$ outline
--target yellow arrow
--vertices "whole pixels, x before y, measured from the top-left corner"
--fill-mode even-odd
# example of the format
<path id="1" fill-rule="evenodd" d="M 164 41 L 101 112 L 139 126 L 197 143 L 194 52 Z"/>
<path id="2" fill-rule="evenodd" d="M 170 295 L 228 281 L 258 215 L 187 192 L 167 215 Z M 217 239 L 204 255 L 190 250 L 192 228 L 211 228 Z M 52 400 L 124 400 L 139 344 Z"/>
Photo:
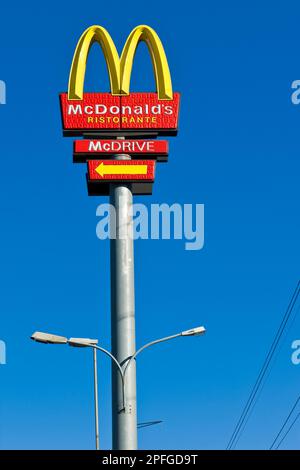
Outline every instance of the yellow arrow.
<path id="1" fill-rule="evenodd" d="M 114 165 L 104 164 L 102 161 L 101 164 L 94 170 L 102 177 L 108 174 L 117 175 L 121 174 L 128 175 L 146 175 L 148 170 L 147 165 L 138 165 L 140 164 L 134 165 L 128 165 L 120 164 Z"/>

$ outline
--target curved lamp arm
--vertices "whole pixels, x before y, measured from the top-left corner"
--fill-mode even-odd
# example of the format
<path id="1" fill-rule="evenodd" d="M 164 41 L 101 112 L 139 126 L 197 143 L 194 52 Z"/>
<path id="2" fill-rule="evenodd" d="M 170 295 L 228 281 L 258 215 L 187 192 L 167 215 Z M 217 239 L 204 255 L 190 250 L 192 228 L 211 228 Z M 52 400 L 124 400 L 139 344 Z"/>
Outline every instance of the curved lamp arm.
<path id="1" fill-rule="evenodd" d="M 89 346 L 95 349 L 99 350 L 111 358 L 111 359 L 117 366 L 121 376 L 123 382 L 124 375 L 123 370 L 120 364 L 113 354 L 112 354 L 107 350 L 99 346 L 91 344 L 89 344 Z"/>
<path id="2" fill-rule="evenodd" d="M 113 354 L 111 353 L 107 350 L 99 346 L 93 344 L 89 344 L 89 346 L 104 353 L 105 354 L 116 364 L 120 373 L 122 384 L 122 392 L 123 390 L 122 396 L 123 406 L 123 410 L 125 410 L 125 379 L 123 370 L 120 364 Z"/>
<path id="3" fill-rule="evenodd" d="M 124 381 L 125 383 L 126 372 L 128 369 L 130 365 L 142 351 L 149 347 L 159 343 L 163 342 L 182 336 L 182 333 L 177 333 L 179 334 L 176 334 L 169 336 L 156 340 L 150 342 L 146 344 L 140 348 L 131 356 L 126 365 L 124 368 L 123 373 Z"/>

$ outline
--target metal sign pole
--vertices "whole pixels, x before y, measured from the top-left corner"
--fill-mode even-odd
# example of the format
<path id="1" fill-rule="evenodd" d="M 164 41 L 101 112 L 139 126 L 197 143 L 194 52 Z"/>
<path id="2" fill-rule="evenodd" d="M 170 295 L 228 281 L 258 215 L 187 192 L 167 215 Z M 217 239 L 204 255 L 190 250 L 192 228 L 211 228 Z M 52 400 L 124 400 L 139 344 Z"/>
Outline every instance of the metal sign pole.
<path id="1" fill-rule="evenodd" d="M 111 325 L 112 353 L 123 367 L 131 356 L 135 353 L 135 306 L 134 283 L 134 261 L 132 207 L 133 196 L 129 185 L 125 183 L 110 185 L 110 204 L 115 208 L 116 222 L 116 237 L 111 239 L 110 243 L 111 249 Z M 123 388 L 120 373 L 113 364 L 112 370 L 112 418 L 113 450 L 137 450 L 137 421 L 136 398 L 136 365 L 134 360 L 126 375 L 125 397 L 123 397 Z M 124 160 L 130 159 L 130 155 L 119 155 L 115 158 Z"/>

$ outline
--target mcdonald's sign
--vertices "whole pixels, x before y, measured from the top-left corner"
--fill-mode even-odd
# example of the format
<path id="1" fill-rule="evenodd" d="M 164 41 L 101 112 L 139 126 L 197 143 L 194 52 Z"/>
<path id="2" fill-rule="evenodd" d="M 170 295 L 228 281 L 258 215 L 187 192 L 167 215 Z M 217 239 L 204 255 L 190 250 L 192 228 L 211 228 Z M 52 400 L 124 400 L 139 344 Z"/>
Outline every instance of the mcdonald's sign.
<path id="1" fill-rule="evenodd" d="M 156 135 L 177 135 L 180 94 L 173 92 L 170 72 L 164 48 L 156 32 L 150 26 L 142 25 L 133 29 L 127 40 L 120 57 L 110 35 L 106 29 L 100 26 L 91 26 L 82 34 L 77 45 L 72 62 L 69 79 L 68 92 L 60 94 L 60 98 L 64 135 L 70 136 L 87 134 L 104 134 L 113 136 L 122 135 L 128 136 L 133 135 L 141 136 Z M 132 68 L 136 50 L 138 45 L 141 41 L 146 42 L 152 61 L 156 84 L 156 93 L 130 93 L 130 81 Z M 90 48 L 96 42 L 100 45 L 106 61 L 110 82 L 111 93 L 84 93 L 85 72 Z"/>

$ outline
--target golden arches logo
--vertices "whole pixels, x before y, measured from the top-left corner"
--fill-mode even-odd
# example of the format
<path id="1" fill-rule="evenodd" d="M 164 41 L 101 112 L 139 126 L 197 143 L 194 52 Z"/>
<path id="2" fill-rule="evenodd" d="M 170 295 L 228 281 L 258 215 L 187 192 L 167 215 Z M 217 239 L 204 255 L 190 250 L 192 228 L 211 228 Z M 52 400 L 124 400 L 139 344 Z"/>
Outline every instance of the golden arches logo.
<path id="1" fill-rule="evenodd" d="M 91 46 L 96 42 L 101 46 L 106 62 L 108 70 L 112 95 L 120 96 L 129 95 L 130 91 L 130 81 L 133 63 L 136 50 L 139 43 L 143 41 L 148 47 L 151 56 L 155 77 L 158 96 L 159 100 L 173 100 L 173 95 L 171 77 L 165 51 L 158 35 L 151 27 L 145 25 L 141 25 L 134 28 L 128 37 L 120 58 L 111 36 L 105 28 L 96 25 L 90 27 L 84 32 L 80 38 L 75 51 L 70 72 L 68 91 L 68 100 L 83 100 L 84 83 L 87 61 Z"/>

